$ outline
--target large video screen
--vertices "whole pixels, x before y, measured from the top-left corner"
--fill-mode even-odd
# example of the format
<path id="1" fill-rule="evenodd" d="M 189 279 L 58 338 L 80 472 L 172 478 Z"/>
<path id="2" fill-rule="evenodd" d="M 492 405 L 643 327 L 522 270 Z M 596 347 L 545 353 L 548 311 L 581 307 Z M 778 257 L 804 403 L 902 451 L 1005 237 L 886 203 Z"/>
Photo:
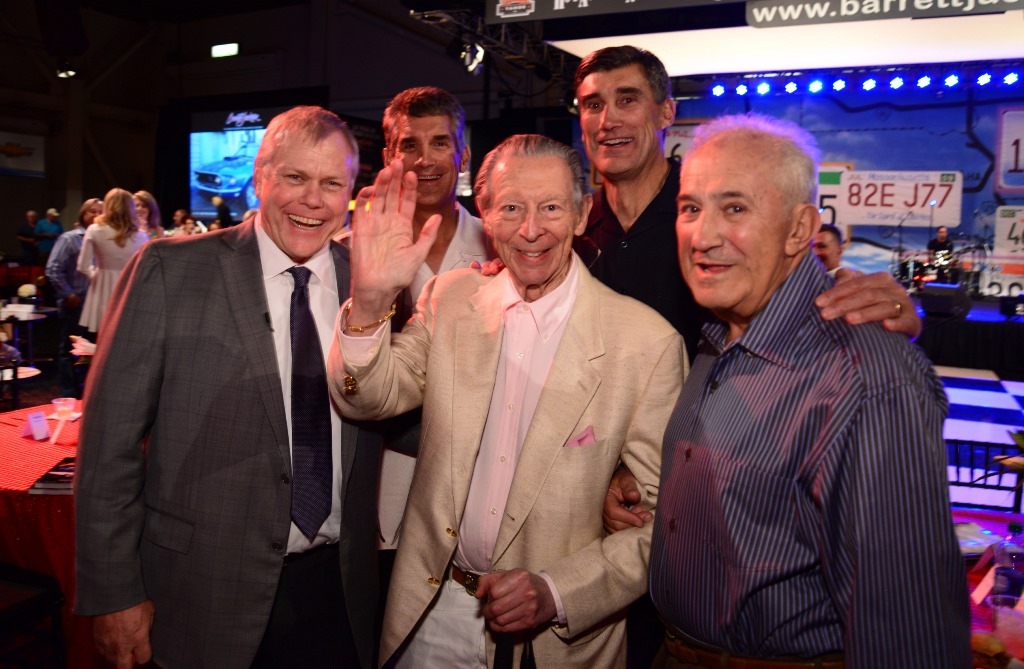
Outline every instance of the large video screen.
<path id="1" fill-rule="evenodd" d="M 255 158 L 267 124 L 278 113 L 287 107 L 275 108 L 241 109 L 223 112 L 197 112 L 192 115 L 189 164 L 190 210 L 198 220 L 208 223 L 218 218 L 218 196 L 228 208 L 234 223 L 240 222 L 248 210 L 258 208 L 259 202 L 254 191 L 252 178 Z"/>

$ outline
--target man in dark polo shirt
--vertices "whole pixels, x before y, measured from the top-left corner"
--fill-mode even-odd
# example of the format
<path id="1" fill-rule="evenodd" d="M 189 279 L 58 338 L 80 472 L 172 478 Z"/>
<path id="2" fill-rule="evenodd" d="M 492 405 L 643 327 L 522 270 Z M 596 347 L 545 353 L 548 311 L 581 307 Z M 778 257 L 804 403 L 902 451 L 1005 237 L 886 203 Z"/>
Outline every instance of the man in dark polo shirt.
<path id="1" fill-rule="evenodd" d="M 628 45 L 597 50 L 583 59 L 576 72 L 574 86 L 579 105 L 583 145 L 589 159 L 604 183 L 596 193 L 585 233 L 573 246 L 595 276 L 617 291 L 644 302 L 660 313 L 683 335 L 691 360 L 694 356 L 707 313 L 697 305 L 680 272 L 675 231 L 676 201 L 679 185 L 679 162 L 664 156 L 665 131 L 675 122 L 675 103 L 670 94 L 669 77 L 662 62 L 652 53 Z M 906 292 L 886 273 L 855 276 L 821 297 L 817 303 L 825 320 L 845 316 L 850 323 L 884 320 L 886 328 L 916 336 L 922 325 Z"/>

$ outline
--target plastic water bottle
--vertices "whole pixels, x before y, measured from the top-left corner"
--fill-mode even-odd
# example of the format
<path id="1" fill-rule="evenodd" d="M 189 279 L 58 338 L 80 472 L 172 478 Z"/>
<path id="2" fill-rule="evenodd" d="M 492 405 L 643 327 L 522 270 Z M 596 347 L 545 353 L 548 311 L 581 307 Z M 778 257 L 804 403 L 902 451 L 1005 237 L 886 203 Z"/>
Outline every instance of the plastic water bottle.
<path id="1" fill-rule="evenodd" d="M 1010 522 L 1008 526 L 1009 535 L 995 545 L 993 555 L 996 568 L 994 583 L 991 593 L 1009 595 L 1015 597 L 1020 597 L 1024 588 L 1024 546 L 1022 546 L 1022 525 L 1017 522 Z"/>

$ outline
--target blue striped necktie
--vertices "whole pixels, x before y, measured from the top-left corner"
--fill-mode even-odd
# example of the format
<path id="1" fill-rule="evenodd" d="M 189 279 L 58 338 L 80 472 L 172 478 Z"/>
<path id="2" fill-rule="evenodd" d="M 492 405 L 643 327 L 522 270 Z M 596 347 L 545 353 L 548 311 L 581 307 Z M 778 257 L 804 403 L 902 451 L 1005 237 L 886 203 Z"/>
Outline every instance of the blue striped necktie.
<path id="1" fill-rule="evenodd" d="M 291 378 L 292 456 L 292 479 L 291 518 L 303 535 L 312 540 L 331 512 L 332 470 L 330 404 L 321 345 L 309 305 L 308 283 L 311 273 L 306 267 L 293 267 L 287 271 L 295 278 L 290 307 L 290 330 L 292 373 Z"/>

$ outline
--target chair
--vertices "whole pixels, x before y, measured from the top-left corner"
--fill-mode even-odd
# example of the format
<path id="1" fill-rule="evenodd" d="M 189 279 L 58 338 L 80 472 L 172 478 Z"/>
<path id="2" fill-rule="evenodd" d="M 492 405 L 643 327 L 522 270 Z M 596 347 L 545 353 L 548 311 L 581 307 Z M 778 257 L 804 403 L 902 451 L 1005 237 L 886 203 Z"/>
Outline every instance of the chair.
<path id="1" fill-rule="evenodd" d="M 18 360 L 9 356 L 0 353 L 0 400 L 5 394 L 9 394 L 10 410 L 15 410 L 20 408 L 18 369 Z"/>
<path id="2" fill-rule="evenodd" d="M 57 581 L 53 578 L 0 562 L 0 666 L 33 667 L 51 666 L 60 669 L 66 667 L 65 648 L 62 626 L 62 606 L 64 598 Z"/>

